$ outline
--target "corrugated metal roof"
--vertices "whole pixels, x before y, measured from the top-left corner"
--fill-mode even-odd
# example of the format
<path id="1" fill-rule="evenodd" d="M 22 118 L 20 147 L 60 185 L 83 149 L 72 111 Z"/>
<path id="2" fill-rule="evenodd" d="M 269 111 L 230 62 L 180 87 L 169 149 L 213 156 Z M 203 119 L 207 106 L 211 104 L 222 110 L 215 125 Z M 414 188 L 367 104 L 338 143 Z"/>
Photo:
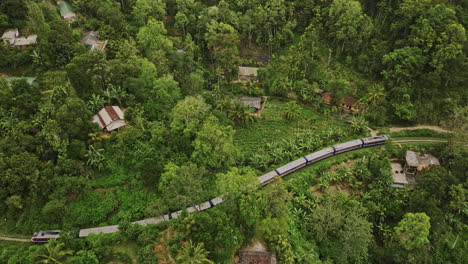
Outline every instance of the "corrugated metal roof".
<path id="1" fill-rule="evenodd" d="M 27 37 L 22 37 L 16 38 L 13 45 L 16 46 L 23 46 L 32 45 L 37 43 L 37 35 L 31 35 Z"/>
<path id="2" fill-rule="evenodd" d="M 108 130 L 106 131 L 111 131 L 126 125 L 125 121 L 124 120 L 124 114 L 121 109 L 117 106 L 107 106 L 105 107 L 99 111 L 97 115 L 93 116 L 93 122 L 98 124 L 101 128 Z"/>
<path id="3" fill-rule="evenodd" d="M 251 108 L 261 109 L 261 97 L 239 97 L 238 100 L 244 104 L 246 106 L 253 107 Z"/>
<path id="4" fill-rule="evenodd" d="M 402 166 L 398 163 L 391 163 L 392 174 L 393 182 L 397 184 L 401 184 L 405 185 L 409 183 L 408 182 Z"/>
<path id="5" fill-rule="evenodd" d="M 4 32 L 2 36 L 2 39 L 8 40 L 10 39 L 14 39 L 19 36 L 19 32 L 17 28 L 13 28 L 15 29 L 9 29 Z"/>
<path id="6" fill-rule="evenodd" d="M 58 4 L 60 11 L 60 13 L 62 17 L 66 17 L 64 16 L 68 14 L 74 12 L 72 6 L 66 1 L 62 1 Z"/>
<path id="7" fill-rule="evenodd" d="M 405 158 L 408 165 L 412 167 L 416 167 L 420 164 L 419 163 L 416 153 L 412 151 L 408 151 L 406 152 L 406 156 Z"/>
<path id="8" fill-rule="evenodd" d="M 239 66 L 238 75 L 241 77 L 246 77 L 250 76 L 253 77 L 257 77 L 258 75 L 258 69 L 260 68 L 250 67 Z"/>

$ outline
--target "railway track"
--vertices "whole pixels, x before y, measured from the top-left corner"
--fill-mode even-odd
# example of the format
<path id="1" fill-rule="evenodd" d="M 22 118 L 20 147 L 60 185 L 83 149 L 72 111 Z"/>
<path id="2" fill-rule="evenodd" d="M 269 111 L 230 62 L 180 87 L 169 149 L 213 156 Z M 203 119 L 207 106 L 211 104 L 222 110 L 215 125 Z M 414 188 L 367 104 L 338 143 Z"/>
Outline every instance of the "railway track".
<path id="1" fill-rule="evenodd" d="M 177 218 L 182 212 L 180 209 L 179 211 L 167 214 L 159 217 L 149 218 L 133 222 L 131 224 L 145 225 L 152 224 L 156 224 L 160 222 L 166 221 Z M 80 232 L 79 237 L 85 237 L 91 234 L 113 233 L 119 231 L 118 225 L 111 225 L 113 226 L 95 227 L 96 228 L 81 229 Z M 189 213 L 197 211 L 202 211 L 210 208 L 218 204 L 223 202 L 223 196 L 220 196 L 213 199 L 203 203 L 186 208 Z M 446 143 L 449 141 L 445 140 L 417 139 L 403 139 L 399 140 L 394 140 L 393 143 L 399 143 L 397 144 L 406 143 Z M 27 243 L 32 242 L 28 239 L 9 237 L 1 237 L 0 235 L 0 240 L 5 241 L 18 242 Z M 357 149 L 351 149 L 350 151 L 359 150 Z"/>

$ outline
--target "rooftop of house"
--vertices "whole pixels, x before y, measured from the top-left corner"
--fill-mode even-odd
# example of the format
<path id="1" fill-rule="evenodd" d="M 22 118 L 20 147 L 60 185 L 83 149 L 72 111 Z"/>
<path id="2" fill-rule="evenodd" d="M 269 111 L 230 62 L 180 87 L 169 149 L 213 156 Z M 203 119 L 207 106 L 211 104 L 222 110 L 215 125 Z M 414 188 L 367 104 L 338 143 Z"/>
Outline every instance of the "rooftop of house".
<path id="1" fill-rule="evenodd" d="M 392 173 L 393 182 L 397 184 L 405 185 L 408 184 L 408 181 L 404 172 L 402 165 L 399 163 L 391 163 Z"/>
<path id="2" fill-rule="evenodd" d="M 244 104 L 246 106 L 254 108 L 258 110 L 261 109 L 261 97 L 239 97 L 238 100 Z"/>
<path id="3" fill-rule="evenodd" d="M 16 46 L 25 46 L 35 44 L 37 43 L 37 35 L 30 35 L 26 37 L 22 37 L 16 38 L 13 45 Z"/>
<path id="4" fill-rule="evenodd" d="M 257 77 L 258 75 L 258 69 L 260 68 L 253 67 L 249 67 L 239 66 L 238 73 L 239 76 L 246 76 Z"/>
<path id="5" fill-rule="evenodd" d="M 60 14 L 63 18 L 66 14 L 70 13 L 73 13 L 74 11 L 72 7 L 68 2 L 64 1 L 60 1 L 58 4 L 60 10 Z"/>
<path id="6" fill-rule="evenodd" d="M 407 164 L 411 167 L 415 167 L 419 170 L 421 170 L 431 165 L 440 165 L 439 160 L 435 157 L 431 155 L 427 154 L 421 155 L 416 154 L 414 151 L 409 151 L 409 149 L 406 153 L 405 159 Z"/>
<path id="7" fill-rule="evenodd" d="M 106 106 L 98 112 L 99 113 L 94 116 L 93 117 L 93 122 L 98 124 L 102 129 L 106 129 L 107 131 L 111 131 L 126 125 L 126 124 L 124 120 L 124 114 L 121 109 L 117 106 Z"/>
<path id="8" fill-rule="evenodd" d="M 15 29 L 8 29 L 3 33 L 2 38 L 2 39 L 6 40 L 10 39 L 14 39 L 19 36 L 19 32 L 17 28 L 13 28 Z"/>
<path id="9" fill-rule="evenodd" d="M 350 96 L 346 96 L 344 99 L 344 104 L 348 106 L 352 106 L 356 104 L 357 102 L 358 104 L 358 99 L 355 98 Z"/>
<path id="10" fill-rule="evenodd" d="M 84 33 L 82 38 L 80 41 L 82 44 L 90 46 L 94 45 L 98 42 L 100 37 L 99 32 L 94 31 L 90 31 L 85 33 Z"/>

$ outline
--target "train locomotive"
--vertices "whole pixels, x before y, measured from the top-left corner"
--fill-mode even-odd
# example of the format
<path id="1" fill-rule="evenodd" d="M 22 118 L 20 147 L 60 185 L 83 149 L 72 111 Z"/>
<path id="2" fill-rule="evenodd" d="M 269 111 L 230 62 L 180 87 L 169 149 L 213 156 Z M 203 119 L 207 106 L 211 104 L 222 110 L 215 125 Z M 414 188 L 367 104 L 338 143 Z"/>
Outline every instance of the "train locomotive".
<path id="1" fill-rule="evenodd" d="M 257 178 L 263 187 L 275 179 L 275 177 L 282 177 L 308 165 L 338 154 L 361 148 L 374 146 L 383 144 L 391 137 L 387 135 L 383 135 L 381 136 L 370 137 L 354 140 L 339 144 L 329 148 L 323 149 L 300 158 L 263 175 Z M 47 231 L 36 231 L 30 241 L 34 243 L 47 243 L 51 239 L 59 238 L 60 234 L 60 230 L 51 230 Z M 119 230 L 119 225 L 113 225 L 111 226 L 107 226 L 84 229 L 79 230 L 78 237 L 85 237 L 91 234 L 113 233 Z M 145 219 L 133 222 L 132 224 L 144 225 L 153 224 L 177 218 L 181 215 L 182 210 L 170 213 L 158 217 Z M 203 211 L 211 208 L 224 201 L 223 195 L 200 204 L 186 208 L 187 213 L 191 213 L 197 211 Z"/>

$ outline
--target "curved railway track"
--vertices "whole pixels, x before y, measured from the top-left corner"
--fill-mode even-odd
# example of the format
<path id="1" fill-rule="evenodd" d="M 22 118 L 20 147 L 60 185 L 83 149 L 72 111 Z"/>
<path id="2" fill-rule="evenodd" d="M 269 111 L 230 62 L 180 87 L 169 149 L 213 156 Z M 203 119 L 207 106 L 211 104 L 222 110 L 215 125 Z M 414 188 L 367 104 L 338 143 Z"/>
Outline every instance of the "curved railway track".
<path id="1" fill-rule="evenodd" d="M 315 152 L 285 165 L 257 178 L 264 187 L 276 177 L 281 177 L 293 172 L 298 169 L 326 158 L 343 153 L 360 149 L 361 148 L 384 144 L 388 137 L 386 136 L 379 136 L 382 137 L 386 137 L 379 143 L 369 143 L 366 145 L 364 140 L 368 139 L 379 138 L 377 137 L 366 138 L 352 141 L 341 144 Z M 177 218 L 180 216 L 183 210 L 173 212 L 157 217 L 149 218 L 132 222 L 132 224 L 144 225 L 155 224 Z M 80 230 L 78 237 L 85 237 L 91 234 L 113 233 L 119 231 L 119 225 L 112 225 L 108 226 L 89 228 Z M 196 211 L 203 211 L 211 208 L 223 202 L 223 195 L 222 195 L 203 203 L 192 206 L 185 209 L 189 214 Z M 445 143 L 449 141 L 445 140 L 435 140 L 425 139 L 417 140 L 405 139 L 403 140 L 396 140 L 392 143 L 418 143 L 422 142 Z M 0 240 L 16 242 L 31 242 L 30 240 L 22 238 L 6 237 L 0 237 Z M 353 143 L 357 141 L 363 142 L 360 147 L 353 147 L 351 143 Z M 315 155 L 321 155 L 314 159 L 311 158 Z"/>

